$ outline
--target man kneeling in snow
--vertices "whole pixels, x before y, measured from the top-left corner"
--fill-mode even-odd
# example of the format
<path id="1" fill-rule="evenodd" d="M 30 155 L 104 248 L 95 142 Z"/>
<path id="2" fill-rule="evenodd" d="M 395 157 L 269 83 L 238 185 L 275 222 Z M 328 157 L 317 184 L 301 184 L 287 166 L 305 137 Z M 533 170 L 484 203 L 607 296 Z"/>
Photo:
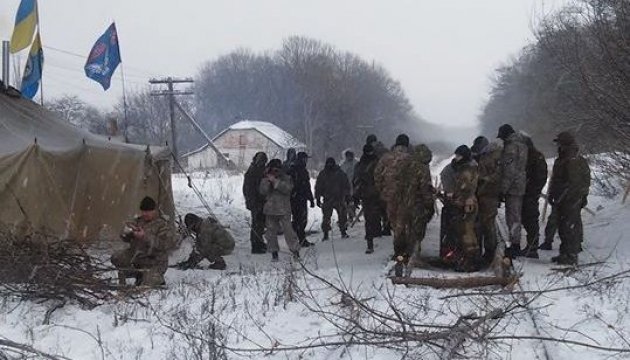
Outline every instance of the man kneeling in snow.
<path id="1" fill-rule="evenodd" d="M 226 263 L 223 257 L 232 253 L 235 247 L 235 241 L 231 234 L 215 219 L 211 217 L 203 219 L 196 215 L 190 213 L 185 215 L 184 221 L 188 230 L 195 234 L 195 239 L 194 248 L 187 260 L 178 264 L 177 267 L 183 270 L 194 268 L 198 263 L 204 259 L 208 259 L 211 264 L 209 269 L 224 270 L 226 267 Z"/>
<path id="2" fill-rule="evenodd" d="M 126 278 L 135 277 L 137 285 L 144 285 L 151 286 L 164 285 L 164 275 L 168 266 L 168 257 L 167 250 L 172 240 L 167 221 L 159 215 L 156 202 L 150 197 L 145 197 L 140 204 L 141 215 L 128 222 L 120 235 L 122 240 L 130 245 L 127 249 L 115 252 L 111 258 L 111 262 L 118 270 L 119 283 L 122 285 L 126 284 Z"/>

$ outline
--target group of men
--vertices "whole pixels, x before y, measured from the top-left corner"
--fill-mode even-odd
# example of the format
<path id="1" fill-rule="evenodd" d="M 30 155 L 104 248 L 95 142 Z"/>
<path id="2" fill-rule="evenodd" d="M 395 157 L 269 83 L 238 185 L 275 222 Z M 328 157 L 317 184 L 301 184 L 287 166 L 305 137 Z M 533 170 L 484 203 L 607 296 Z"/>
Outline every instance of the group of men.
<path id="1" fill-rule="evenodd" d="M 322 228 L 324 241 L 329 240 L 332 229 L 332 213 L 337 212 L 339 230 L 342 238 L 347 238 L 348 216 L 353 217 L 352 192 L 352 173 L 355 168 L 354 154 L 349 151 L 345 154 L 346 160 L 340 167 L 334 158 L 328 158 L 323 169 L 317 177 L 314 193 L 311 184 L 311 176 L 307 169 L 308 153 L 288 149 L 286 160 L 273 159 L 269 161 L 267 156 L 263 151 L 255 155 L 244 177 L 243 190 L 247 208 L 251 213 L 251 230 L 250 234 L 251 250 L 253 254 L 272 253 L 272 261 L 277 261 L 279 248 L 277 238 L 279 231 L 283 232 L 288 247 L 295 257 L 299 257 L 300 248 L 314 245 L 307 240 L 306 229 L 308 218 L 308 208 L 318 206 L 323 212 Z"/>
<path id="2" fill-rule="evenodd" d="M 497 221 L 498 209 L 504 205 L 507 228 L 505 256 L 539 258 L 538 249 L 551 250 L 556 226 L 561 242 L 558 256 L 551 259 L 558 264 L 576 265 L 583 240 L 581 209 L 586 206 L 590 185 L 590 169 L 573 135 L 563 131 L 554 139 L 558 152 L 545 198 L 552 208 L 544 243 L 539 245 L 539 204 L 548 174 L 545 157 L 534 145 L 532 139 L 506 124 L 499 128 L 496 142 L 482 136 L 476 137 L 472 146 L 462 145 L 455 150 L 453 160 L 440 172 L 441 186 L 434 186 L 429 165 L 433 155 L 425 144 L 411 146 L 409 137 L 404 134 L 398 136 L 390 151 L 373 134 L 367 137 L 360 160 L 356 162 L 351 151 L 345 151 L 345 161 L 340 167 L 333 158 L 327 158 L 324 168 L 317 177 L 314 194 L 307 168 L 308 154 L 290 149 L 284 162 L 279 159 L 269 160 L 264 152 L 256 153 L 244 178 L 243 191 L 247 208 L 251 213 L 250 251 L 255 254 L 271 253 L 273 262 L 279 259 L 278 235 L 281 231 L 294 258 L 300 258 L 299 248 L 313 246 L 306 238 L 308 207 L 320 207 L 323 214 L 322 228 L 324 241 L 330 238 L 332 213 L 336 211 L 341 238 L 347 238 L 348 213 L 352 218 L 355 207 L 361 206 L 365 226 L 366 254 L 374 253 L 374 239 L 385 234 L 391 226 L 394 239 L 394 258 L 405 265 L 419 266 L 423 263 L 420 252 L 427 225 L 435 213 L 435 201 L 442 202 L 440 238 L 440 259 L 460 271 L 475 271 L 492 263 L 496 257 L 499 231 Z M 168 266 L 167 252 L 173 241 L 169 237 L 168 224 L 158 213 L 155 201 L 147 196 L 140 204 L 141 215 L 126 224 L 120 237 L 130 246 L 113 254 L 110 262 L 119 269 L 119 282 L 124 283 L 128 277 L 136 278 L 136 284 L 159 285 L 164 283 L 164 274 Z M 204 219 L 189 213 L 185 217 L 186 228 L 195 236 L 195 247 L 187 260 L 176 265 L 180 270 L 195 267 L 202 259 L 209 259 L 212 269 L 224 270 L 227 266 L 223 258 L 234 250 L 234 240 L 228 231 L 212 217 Z M 525 247 L 521 247 L 522 227 L 527 234 Z"/>
<path id="3" fill-rule="evenodd" d="M 507 228 L 505 257 L 524 256 L 538 259 L 538 249 L 551 250 L 554 230 L 548 231 L 544 244 L 539 245 L 539 203 L 547 178 L 547 165 L 544 155 L 536 149 L 531 138 L 515 131 L 509 124 L 500 127 L 497 138 L 501 141 L 492 142 L 481 136 L 475 139 L 472 148 L 462 144 L 455 151 L 453 160 L 441 171 L 441 189 L 436 189 L 432 184 L 429 166 L 432 154 L 425 145 L 410 146 L 407 135 L 399 135 L 391 150 L 377 155 L 375 149 L 383 147 L 373 136 L 367 139 L 363 155 L 355 171 L 355 198 L 362 203 L 366 222 L 366 239 L 369 253 L 380 221 L 377 214 L 379 201 L 385 201 L 388 217 L 393 227 L 395 259 L 405 264 L 421 267 L 420 243 L 424 237 L 427 223 L 433 218 L 436 199 L 442 202 L 440 241 L 440 256 L 442 261 L 460 271 L 475 271 L 495 261 L 499 230 L 497 224 L 498 209 L 504 204 Z M 552 208 L 553 225 L 557 225 L 561 241 L 560 254 L 551 260 L 559 264 L 576 265 L 583 238 L 581 216 L 581 209 L 586 206 L 590 183 L 590 171 L 587 161 L 580 154 L 576 139 L 568 132 L 561 132 L 555 140 L 558 151 L 546 197 Z M 521 247 L 522 227 L 527 232 L 526 246 Z"/>

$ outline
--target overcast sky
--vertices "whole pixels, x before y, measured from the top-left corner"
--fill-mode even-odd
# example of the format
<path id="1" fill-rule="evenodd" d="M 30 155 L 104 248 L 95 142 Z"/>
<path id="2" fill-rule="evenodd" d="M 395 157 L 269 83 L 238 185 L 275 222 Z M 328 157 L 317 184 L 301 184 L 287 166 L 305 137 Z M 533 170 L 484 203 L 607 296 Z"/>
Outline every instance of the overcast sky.
<path id="1" fill-rule="evenodd" d="M 293 35 L 303 35 L 321 40 L 384 65 L 402 84 L 416 111 L 425 119 L 439 124 L 472 126 L 487 96 L 493 70 L 532 40 L 531 24 L 534 18 L 559 6 L 564 0 L 262 0 L 110 0 L 106 1 L 78 0 L 39 0 L 42 41 L 45 47 L 44 96 L 50 98 L 66 93 L 78 95 L 91 103 L 103 107 L 112 106 L 120 96 L 122 87 L 118 71 L 109 91 L 104 93 L 100 85 L 84 77 L 83 70 L 84 58 L 61 52 L 52 48 L 86 56 L 94 42 L 114 19 L 118 29 L 128 91 L 145 87 L 149 77 L 163 75 L 194 76 L 202 63 L 240 47 L 262 50 L 278 49 L 283 38 Z M 10 37 L 19 0 L 0 0 L 0 37 L 5 40 Z"/>

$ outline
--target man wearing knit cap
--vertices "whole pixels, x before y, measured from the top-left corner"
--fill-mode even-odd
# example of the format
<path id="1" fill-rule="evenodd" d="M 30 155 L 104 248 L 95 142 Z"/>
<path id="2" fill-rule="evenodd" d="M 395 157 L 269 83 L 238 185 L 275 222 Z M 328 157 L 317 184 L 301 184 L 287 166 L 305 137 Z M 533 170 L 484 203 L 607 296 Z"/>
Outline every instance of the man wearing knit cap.
<path id="1" fill-rule="evenodd" d="M 127 223 L 121 234 L 121 240 L 130 244 L 128 248 L 114 253 L 111 258 L 111 263 L 118 269 L 120 285 L 126 284 L 126 278 L 135 277 L 136 285 L 157 286 L 165 283 L 163 276 L 168 266 L 168 256 L 167 252 L 172 243 L 172 236 L 167 221 L 159 216 L 156 203 L 152 198 L 147 196 L 140 203 L 141 214 Z"/>
<path id="2" fill-rule="evenodd" d="M 509 124 L 500 126 L 497 137 L 504 141 L 504 146 L 501 158 L 501 197 L 505 202 L 505 213 L 506 221 L 509 232 L 509 241 L 510 245 L 506 252 L 509 256 L 519 256 L 521 251 L 520 247 L 522 226 L 521 217 L 523 198 L 526 188 L 526 171 L 528 155 L 528 150 L 524 136 L 516 132 Z"/>
<path id="3" fill-rule="evenodd" d="M 583 241 L 583 232 L 581 214 L 581 209 L 586 206 L 591 181 L 589 164 L 579 152 L 579 147 L 573 135 L 568 132 L 561 132 L 554 141 L 558 147 L 558 157 L 554 163 L 552 176 L 549 187 L 549 200 L 557 212 L 558 230 L 561 242 L 559 256 L 552 258 L 553 262 L 565 265 L 576 265 L 578 261 L 578 254 L 582 249 L 581 245 Z"/>
<path id="4" fill-rule="evenodd" d="M 401 179 L 398 175 L 405 161 L 409 157 L 410 147 L 410 142 L 409 138 L 406 134 L 402 134 L 397 137 L 392 151 L 388 152 L 381 157 L 375 169 L 374 176 L 376 188 L 379 192 L 381 199 L 385 202 L 387 215 L 390 224 L 397 224 L 399 216 L 403 216 L 404 208 L 402 205 L 402 199 L 398 197 L 403 193 L 397 190 L 401 188 L 401 183 L 405 179 Z M 397 234 L 394 228 L 394 241 L 397 242 L 396 238 L 404 237 L 405 235 L 401 233 Z"/>
<path id="5" fill-rule="evenodd" d="M 372 145 L 366 144 L 363 148 L 363 153 L 356 167 L 353 180 L 354 190 L 354 197 L 357 204 L 360 203 L 363 209 L 365 222 L 365 237 L 367 244 L 366 254 L 372 254 L 374 251 L 374 245 L 373 240 L 381 235 L 381 202 L 374 180 L 374 171 L 378 162 L 378 158 Z"/>

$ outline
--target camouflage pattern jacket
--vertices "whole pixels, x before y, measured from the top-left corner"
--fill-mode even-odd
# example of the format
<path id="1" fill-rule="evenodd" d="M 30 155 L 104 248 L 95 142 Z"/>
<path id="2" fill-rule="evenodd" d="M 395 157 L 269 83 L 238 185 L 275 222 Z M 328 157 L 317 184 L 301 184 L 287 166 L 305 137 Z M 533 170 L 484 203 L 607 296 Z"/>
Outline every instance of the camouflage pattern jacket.
<path id="1" fill-rule="evenodd" d="M 497 198 L 501 192 L 501 178 L 500 163 L 502 155 L 502 147 L 496 143 L 489 143 L 479 154 L 477 158 L 479 179 L 478 178 L 477 195 L 479 197 L 484 197 Z"/>
<path id="2" fill-rule="evenodd" d="M 145 234 L 143 239 L 137 239 L 131 234 L 121 234 L 122 240 L 130 243 L 130 249 L 134 252 L 135 256 L 153 257 L 160 256 L 164 256 L 173 243 L 172 234 L 167 221 L 163 217 L 158 217 L 149 222 L 145 221 L 142 217 L 138 216 L 127 222 L 135 227 L 142 228 Z"/>
<path id="3" fill-rule="evenodd" d="M 402 146 L 396 146 L 393 150 L 383 155 L 380 159 L 376 167 L 374 175 L 376 187 L 380 194 L 382 200 L 388 203 L 396 201 L 396 192 L 399 187 L 398 180 L 399 182 L 398 173 L 409 154 L 409 148 Z"/>
<path id="4" fill-rule="evenodd" d="M 435 198 L 430 169 L 429 165 L 432 159 L 432 153 L 426 145 L 422 144 L 414 147 L 411 153 L 402 164 L 402 166 L 397 176 L 400 187 L 399 191 L 402 204 L 413 216 L 423 218 L 426 222 L 434 215 Z"/>
<path id="5" fill-rule="evenodd" d="M 575 147 L 567 149 L 561 149 L 559 155 L 554 164 L 549 189 L 549 200 L 552 204 L 560 207 L 565 206 L 574 206 L 578 201 L 580 206 L 585 205 L 584 201 L 588 195 L 591 181 L 590 169 L 588 163 L 584 157 L 579 154 L 579 149 Z"/>
<path id="6" fill-rule="evenodd" d="M 505 140 L 501 160 L 501 174 L 502 178 L 501 193 L 507 195 L 521 196 L 525 194 L 526 184 L 526 173 L 528 149 L 524 136 L 518 133 L 513 133 Z"/>
<path id="7" fill-rule="evenodd" d="M 284 172 L 281 172 L 278 176 L 275 186 L 270 179 L 266 177 L 261 181 L 259 189 L 260 192 L 266 199 L 263 210 L 264 215 L 280 216 L 289 215 L 291 214 L 291 206 L 290 199 L 293 187 L 292 178 Z"/>
<path id="8" fill-rule="evenodd" d="M 223 255 L 227 255 L 233 251 L 235 247 L 235 241 L 231 234 L 227 231 L 228 230 L 213 218 L 208 218 L 203 220 L 199 227 L 198 231 L 196 235 L 195 246 L 197 250 L 200 254 L 204 254 L 211 253 L 217 246 L 225 251 Z"/>

